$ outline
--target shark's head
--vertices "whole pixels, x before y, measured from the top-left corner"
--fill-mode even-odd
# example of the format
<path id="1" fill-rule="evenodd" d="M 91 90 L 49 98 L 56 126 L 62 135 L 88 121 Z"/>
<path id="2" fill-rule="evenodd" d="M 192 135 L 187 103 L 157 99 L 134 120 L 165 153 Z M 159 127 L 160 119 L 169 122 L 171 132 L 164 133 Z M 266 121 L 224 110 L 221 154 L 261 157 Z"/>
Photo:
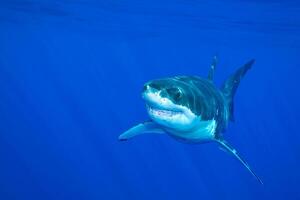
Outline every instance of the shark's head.
<path id="1" fill-rule="evenodd" d="M 195 104 L 195 99 L 192 95 L 196 92 L 190 86 L 183 82 L 175 78 L 165 78 L 167 79 L 162 79 L 151 81 L 145 84 L 143 90 L 142 95 L 146 103 L 147 110 L 149 115 L 152 120 L 161 125 L 168 128 L 180 131 L 188 131 L 194 128 L 201 117 L 196 114 L 193 110 L 191 105 Z"/>

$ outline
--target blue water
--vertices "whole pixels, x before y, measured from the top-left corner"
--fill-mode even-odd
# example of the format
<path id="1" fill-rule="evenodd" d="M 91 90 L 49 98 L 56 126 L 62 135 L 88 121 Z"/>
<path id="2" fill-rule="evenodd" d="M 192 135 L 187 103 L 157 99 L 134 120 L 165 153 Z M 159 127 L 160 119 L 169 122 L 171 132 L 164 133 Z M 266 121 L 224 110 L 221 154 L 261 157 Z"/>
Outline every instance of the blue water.
<path id="1" fill-rule="evenodd" d="M 25 0 L 0 0 L 0 199 L 5 200 L 116 199 L 145 200 L 162 199 L 182 200 L 205 199 L 242 200 L 265 199 L 300 199 L 299 183 L 300 179 L 300 137 L 299 133 L 300 105 L 299 82 L 300 68 L 300 3 L 296 1 L 265 0 L 261 1 L 250 0 L 244 1 L 229 0 L 199 1 L 190 0 L 164 1 L 127 1 L 63 0 L 59 1 Z M 118 136 L 133 125 L 148 119 L 140 93 L 143 83 L 152 79 L 176 75 L 192 75 L 207 76 L 211 59 L 216 54 L 220 55 L 215 80 L 218 86 L 236 69 L 252 58 L 256 58 L 256 63 L 242 81 L 235 98 L 235 122 L 229 125 L 225 138 L 237 149 L 263 181 L 264 185 L 260 185 L 243 166 L 230 155 L 218 149 L 216 144 L 191 145 L 180 143 L 165 135 L 144 135 L 125 142 L 118 142 Z"/>

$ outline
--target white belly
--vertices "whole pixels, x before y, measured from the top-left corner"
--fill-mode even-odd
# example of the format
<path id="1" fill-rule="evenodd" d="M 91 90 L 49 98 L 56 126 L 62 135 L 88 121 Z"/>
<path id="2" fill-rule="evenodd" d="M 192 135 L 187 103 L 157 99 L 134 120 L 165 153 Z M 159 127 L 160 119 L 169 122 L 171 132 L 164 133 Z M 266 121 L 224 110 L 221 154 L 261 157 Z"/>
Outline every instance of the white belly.
<path id="1" fill-rule="evenodd" d="M 206 142 L 214 139 L 215 135 L 215 131 L 217 126 L 217 124 L 215 120 L 209 120 L 207 121 L 200 121 L 195 127 L 192 131 L 185 131 L 167 130 L 170 134 L 178 138 L 189 141 L 194 142 Z"/>

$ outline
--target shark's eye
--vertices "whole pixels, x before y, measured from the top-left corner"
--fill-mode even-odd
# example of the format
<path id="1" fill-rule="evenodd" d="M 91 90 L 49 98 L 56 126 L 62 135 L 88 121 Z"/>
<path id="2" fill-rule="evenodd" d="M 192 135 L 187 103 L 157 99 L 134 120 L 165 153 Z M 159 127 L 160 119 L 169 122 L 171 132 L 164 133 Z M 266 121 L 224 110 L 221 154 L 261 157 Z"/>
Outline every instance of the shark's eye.
<path id="1" fill-rule="evenodd" d="M 182 92 L 179 90 L 178 90 L 175 95 L 176 100 L 177 99 L 180 99 L 182 96 Z"/>
<path id="2" fill-rule="evenodd" d="M 176 101 L 179 101 L 183 95 L 181 90 L 178 88 L 171 88 L 167 89 L 168 94 Z"/>

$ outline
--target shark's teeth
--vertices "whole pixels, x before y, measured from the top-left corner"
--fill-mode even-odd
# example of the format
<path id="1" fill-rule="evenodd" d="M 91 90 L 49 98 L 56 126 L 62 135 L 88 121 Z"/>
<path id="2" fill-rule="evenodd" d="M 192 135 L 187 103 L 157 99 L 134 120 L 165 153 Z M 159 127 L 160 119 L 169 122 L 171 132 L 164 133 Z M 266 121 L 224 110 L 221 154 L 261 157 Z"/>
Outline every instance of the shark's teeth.
<path id="1" fill-rule="evenodd" d="M 149 111 L 154 115 L 161 116 L 171 117 L 175 115 L 179 114 L 181 113 L 177 111 L 167 110 L 160 109 L 149 107 Z"/>

